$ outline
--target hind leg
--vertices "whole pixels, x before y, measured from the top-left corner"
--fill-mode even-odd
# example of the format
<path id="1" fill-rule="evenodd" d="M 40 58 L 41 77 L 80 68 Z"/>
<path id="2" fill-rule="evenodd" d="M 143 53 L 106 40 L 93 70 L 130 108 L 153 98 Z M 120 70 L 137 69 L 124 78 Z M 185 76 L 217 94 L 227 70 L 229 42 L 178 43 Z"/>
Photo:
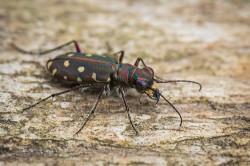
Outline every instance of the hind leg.
<path id="1" fill-rule="evenodd" d="M 20 52 L 28 54 L 37 55 L 42 55 L 58 50 L 73 43 L 75 47 L 77 53 L 81 53 L 81 50 L 77 41 L 75 40 L 73 40 L 68 42 L 64 44 L 63 44 L 51 49 L 40 52 L 28 51 L 24 50 L 21 48 L 20 48 L 13 43 L 11 43 L 11 46 Z"/>

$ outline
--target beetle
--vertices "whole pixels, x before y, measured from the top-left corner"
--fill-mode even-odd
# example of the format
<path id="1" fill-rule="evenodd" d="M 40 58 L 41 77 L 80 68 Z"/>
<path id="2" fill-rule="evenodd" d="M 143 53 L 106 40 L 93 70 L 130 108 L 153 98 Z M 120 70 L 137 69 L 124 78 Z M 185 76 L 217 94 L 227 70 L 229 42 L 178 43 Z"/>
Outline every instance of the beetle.
<path id="1" fill-rule="evenodd" d="M 83 88 L 89 88 L 93 85 L 98 84 L 102 86 L 97 99 L 94 105 L 85 121 L 81 127 L 76 133 L 77 134 L 83 129 L 89 120 L 96 110 L 97 106 L 105 92 L 109 92 L 110 89 L 117 88 L 120 95 L 124 104 L 130 123 L 134 131 L 138 134 L 138 132 L 133 123 L 130 114 L 130 109 L 126 102 L 124 92 L 124 88 L 135 88 L 140 94 L 146 94 L 150 98 L 157 101 L 156 104 L 157 104 L 161 97 L 177 112 L 180 118 L 180 127 L 182 124 L 182 117 L 178 110 L 161 94 L 157 86 L 157 83 L 163 83 L 184 82 L 193 83 L 199 85 L 199 92 L 203 86 L 199 83 L 194 81 L 186 80 L 166 80 L 160 79 L 156 77 L 152 68 L 146 65 L 142 58 L 137 58 L 134 64 L 135 65 L 122 63 L 125 54 L 123 50 L 114 54 L 120 54 L 119 60 L 113 57 L 94 54 L 83 53 L 80 48 L 78 42 L 74 40 L 66 43 L 52 49 L 41 52 L 26 51 L 18 47 L 12 43 L 11 45 L 17 50 L 23 53 L 39 55 L 43 55 L 60 49 L 73 43 L 77 52 L 68 52 L 61 55 L 57 56 L 53 59 L 48 60 L 46 66 L 48 71 L 55 77 L 60 80 L 65 80 L 63 81 L 77 83 L 78 85 L 67 90 L 56 93 L 44 98 L 37 102 L 23 109 L 23 111 L 27 110 L 51 98 L 76 90 Z M 141 62 L 144 67 L 139 69 L 139 63 Z"/>

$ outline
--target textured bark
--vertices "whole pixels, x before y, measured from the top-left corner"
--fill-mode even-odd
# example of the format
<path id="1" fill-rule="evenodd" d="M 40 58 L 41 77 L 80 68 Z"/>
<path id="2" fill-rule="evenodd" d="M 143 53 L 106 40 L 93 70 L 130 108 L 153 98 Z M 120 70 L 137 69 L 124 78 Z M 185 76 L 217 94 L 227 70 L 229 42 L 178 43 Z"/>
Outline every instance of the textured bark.
<path id="1" fill-rule="evenodd" d="M 36 165 L 55 164 L 65 165 L 90 164 L 111 164 L 152 165 L 179 164 L 192 165 L 205 164 L 212 165 L 229 164 L 249 165 L 250 151 L 250 112 L 250 5 L 248 1 L 212 1 L 208 0 L 186 1 L 114 1 L 110 0 L 62 1 L 30 1 L 26 0 L 15 2 L 7 0 L 0 0 L 0 88 L 0 160 L 6 165 L 19 163 Z M 45 68 L 46 61 L 50 58 L 73 49 L 72 47 L 44 56 L 37 56 L 19 53 L 9 46 L 9 42 L 14 42 L 24 48 L 31 50 L 44 50 L 76 38 L 80 43 L 83 51 L 102 54 L 106 52 L 105 42 L 109 42 L 115 51 L 126 50 L 125 61 L 133 64 L 137 57 L 141 57 L 150 66 L 154 68 L 155 72 L 159 77 L 167 79 L 185 79 L 197 81 L 203 84 L 203 88 L 200 93 L 197 86 L 183 83 L 159 85 L 160 90 L 178 109 L 183 117 L 183 126 L 179 127 L 179 116 L 163 101 L 156 105 L 144 95 L 142 99 L 143 105 L 138 102 L 139 95 L 134 91 L 128 91 L 126 97 L 128 103 L 132 111 L 132 118 L 140 134 L 136 136 L 128 120 L 122 101 L 115 93 L 102 99 L 94 116 L 84 129 L 77 135 L 73 135 L 81 126 L 93 105 L 98 94 L 94 92 L 74 92 L 57 97 L 22 113 L 21 109 L 48 95 L 67 89 L 69 85 L 64 85 L 52 78 Z"/>

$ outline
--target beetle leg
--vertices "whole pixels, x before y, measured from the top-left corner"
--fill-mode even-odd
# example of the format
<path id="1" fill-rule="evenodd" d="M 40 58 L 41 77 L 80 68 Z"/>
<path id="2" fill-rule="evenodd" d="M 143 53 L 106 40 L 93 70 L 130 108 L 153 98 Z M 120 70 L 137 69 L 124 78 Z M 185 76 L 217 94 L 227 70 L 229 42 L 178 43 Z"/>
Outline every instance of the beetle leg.
<path id="1" fill-rule="evenodd" d="M 111 55 L 115 57 L 118 55 L 116 54 L 120 54 L 119 59 L 119 63 L 123 63 L 122 62 L 125 52 L 122 50 L 118 52 L 114 53 L 113 54 L 113 49 L 109 42 L 105 42 L 107 50 L 106 56 L 107 55 Z"/>
<path id="2" fill-rule="evenodd" d="M 77 135 L 85 126 L 89 120 L 96 110 L 97 107 L 99 102 L 101 99 L 103 95 L 105 89 L 107 85 L 105 85 L 100 92 L 94 106 L 91 110 L 90 113 L 84 123 L 81 127 L 75 134 Z"/>
<path id="3" fill-rule="evenodd" d="M 145 68 L 147 66 L 143 60 L 142 58 L 137 58 L 137 59 L 134 65 L 136 67 L 138 67 L 140 62 L 142 62 L 142 63 L 144 66 Z M 154 79 L 158 79 L 162 80 L 163 79 L 159 77 L 154 75 Z"/>
<path id="4" fill-rule="evenodd" d="M 111 92 L 109 83 L 107 86 L 105 86 L 103 94 L 105 95 L 103 96 L 109 96 Z"/>
<path id="5" fill-rule="evenodd" d="M 138 67 L 139 66 L 139 62 L 143 62 L 141 63 L 146 67 L 147 66 L 143 60 L 142 58 L 137 58 L 136 62 L 135 62 L 134 66 Z"/>
<path id="6" fill-rule="evenodd" d="M 124 92 L 122 88 L 120 86 L 119 91 L 121 93 L 124 104 L 127 112 L 130 123 L 132 126 L 132 127 L 138 136 L 138 134 L 139 134 L 134 125 L 131 118 L 130 114 L 130 110 L 127 104 L 124 96 Z"/>
<path id="7" fill-rule="evenodd" d="M 13 43 L 11 43 L 11 46 L 17 50 L 17 51 L 28 54 L 37 55 L 42 55 L 58 50 L 62 48 L 71 44 L 72 43 L 74 43 L 77 53 L 81 53 L 81 50 L 76 40 L 73 40 L 71 41 L 56 47 L 55 48 L 40 52 L 27 51 L 20 48 Z"/>
<path id="8" fill-rule="evenodd" d="M 116 57 L 116 55 L 120 54 L 119 59 L 119 61 L 117 62 L 122 63 L 125 53 L 122 49 L 121 51 L 115 53 L 112 55 Z"/>
<path id="9" fill-rule="evenodd" d="M 119 63 L 122 63 L 122 61 L 124 57 L 125 52 L 122 50 L 118 52 L 114 53 L 112 53 L 113 51 L 113 49 L 109 42 L 105 42 L 107 49 L 108 53 L 106 54 L 111 54 L 116 57 L 117 54 L 120 54 L 119 59 Z"/>
<path id="10" fill-rule="evenodd" d="M 89 85 L 81 85 L 74 87 L 70 89 L 56 93 L 52 94 L 49 96 L 45 98 L 44 98 L 37 102 L 21 110 L 23 111 L 27 110 L 43 102 L 44 102 L 50 98 L 52 98 L 66 93 L 79 89 L 91 86 Z"/>
<path id="11" fill-rule="evenodd" d="M 119 54 L 120 52 L 119 63 L 122 63 L 124 56 L 125 52 L 122 50 L 118 52 L 115 54 Z"/>

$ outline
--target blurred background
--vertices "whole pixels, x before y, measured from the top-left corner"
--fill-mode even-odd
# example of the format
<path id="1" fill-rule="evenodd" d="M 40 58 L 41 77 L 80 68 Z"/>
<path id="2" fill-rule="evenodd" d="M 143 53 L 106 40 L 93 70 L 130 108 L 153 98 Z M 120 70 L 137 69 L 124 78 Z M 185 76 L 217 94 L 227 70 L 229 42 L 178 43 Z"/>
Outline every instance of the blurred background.
<path id="1" fill-rule="evenodd" d="M 0 0 L 0 137 L 0 154 L 1 164 L 48 164 L 52 163 L 61 165 L 94 164 L 128 164 L 135 165 L 196 164 L 248 164 L 250 156 L 249 142 L 250 80 L 250 0 L 220 0 L 216 1 L 206 0 L 126 0 L 122 1 L 108 0 L 55 0 L 45 1 L 35 0 L 31 1 L 27 0 L 18 1 L 8 0 Z M 140 131 L 140 136 L 135 136 L 124 111 L 120 99 L 111 96 L 104 99 L 100 104 L 97 113 L 83 132 L 77 136 L 73 136 L 74 132 L 78 129 L 94 102 L 97 94 L 91 94 L 73 93 L 57 98 L 23 114 L 17 111 L 39 99 L 53 93 L 66 89 L 53 79 L 45 68 L 45 64 L 48 59 L 67 51 L 73 51 L 73 46 L 45 56 L 36 56 L 19 53 L 9 45 L 12 41 L 19 46 L 28 50 L 45 50 L 67 42 L 73 39 L 79 41 L 82 51 L 93 53 L 103 54 L 107 52 L 105 42 L 109 43 L 115 51 L 125 50 L 124 62 L 133 64 L 138 56 L 143 58 L 146 63 L 153 68 L 158 76 L 167 79 L 186 79 L 201 82 L 204 89 L 199 93 L 196 86 L 187 84 L 160 85 L 160 89 L 163 93 L 180 111 L 184 120 L 182 128 L 178 128 L 179 120 L 175 112 L 162 101 L 157 107 L 151 101 L 144 98 L 145 104 L 140 105 L 137 94 L 128 94 L 127 97 L 136 126 Z"/>

